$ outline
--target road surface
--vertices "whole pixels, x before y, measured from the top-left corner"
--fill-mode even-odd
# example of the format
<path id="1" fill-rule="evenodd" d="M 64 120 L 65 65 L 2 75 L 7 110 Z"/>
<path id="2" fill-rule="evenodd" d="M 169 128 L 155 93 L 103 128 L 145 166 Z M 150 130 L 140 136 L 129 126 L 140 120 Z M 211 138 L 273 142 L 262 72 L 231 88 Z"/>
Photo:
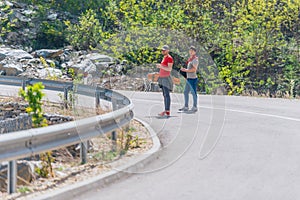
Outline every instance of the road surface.
<path id="1" fill-rule="evenodd" d="M 162 94 L 155 93 L 123 92 L 135 103 L 135 116 L 149 123 L 158 134 L 162 142 L 163 147 L 157 159 L 136 174 L 102 188 L 91 188 L 91 191 L 73 199 L 106 200 L 157 200 L 178 200 L 264 200 L 268 199 L 277 200 L 292 200 L 300 199 L 300 155 L 300 100 L 269 99 L 240 97 L 208 96 L 199 96 L 199 112 L 195 114 L 176 113 L 177 109 L 182 106 L 183 95 L 178 94 L 172 94 L 172 117 L 168 119 L 156 119 L 156 114 L 162 110 Z"/>

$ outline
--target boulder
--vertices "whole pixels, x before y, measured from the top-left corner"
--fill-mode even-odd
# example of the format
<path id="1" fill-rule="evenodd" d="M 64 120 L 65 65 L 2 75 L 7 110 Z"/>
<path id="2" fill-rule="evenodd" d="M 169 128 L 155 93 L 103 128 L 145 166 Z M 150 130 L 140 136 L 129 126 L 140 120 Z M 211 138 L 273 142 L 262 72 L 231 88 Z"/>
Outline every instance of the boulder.
<path id="1" fill-rule="evenodd" d="M 29 16 L 36 13 L 35 11 L 27 9 L 28 10 L 23 10 L 22 13 L 23 14 L 27 16 Z"/>
<path id="2" fill-rule="evenodd" d="M 27 185 L 33 180 L 34 176 L 34 166 L 28 162 L 26 161 L 18 161 L 17 168 L 17 185 Z M 5 191 L 7 190 L 7 164 L 3 165 L 2 164 L 0 171 L 0 190 L 4 192 Z"/>
<path id="3" fill-rule="evenodd" d="M 0 61 L 4 60 L 6 57 L 6 55 L 2 53 L 0 53 Z"/>
<path id="4" fill-rule="evenodd" d="M 62 72 L 61 70 L 49 67 L 47 68 L 46 68 L 39 70 L 39 76 L 40 78 L 44 78 L 47 79 L 52 77 L 52 78 L 56 77 L 54 78 L 58 78 L 62 76 Z"/>
<path id="5" fill-rule="evenodd" d="M 10 58 L 11 58 L 18 61 L 18 60 L 25 59 L 31 59 L 34 57 L 25 51 L 20 49 L 3 48 L 0 48 L 0 54 L 3 54 Z"/>
<path id="6" fill-rule="evenodd" d="M 79 63 L 74 64 L 68 63 L 69 67 L 70 68 L 74 70 L 75 74 L 84 74 L 89 73 L 87 74 L 92 74 L 96 73 L 97 69 L 96 71 L 96 67 L 95 65 L 91 60 L 87 59 Z"/>
<path id="7" fill-rule="evenodd" d="M 86 55 L 86 58 L 94 62 L 95 63 L 112 63 L 114 62 L 113 58 L 106 55 L 95 53 L 90 54 Z"/>
<path id="8" fill-rule="evenodd" d="M 4 2 L 6 6 L 13 7 L 15 5 L 13 3 L 9 1 L 6 1 Z"/>
<path id="9" fill-rule="evenodd" d="M 14 11 L 13 15 L 15 18 L 16 19 L 17 19 L 21 22 L 25 22 L 26 23 L 31 21 L 31 19 L 30 18 L 25 16 L 21 13 L 17 11 Z"/>
<path id="10" fill-rule="evenodd" d="M 14 63 L 6 64 L 0 63 L 0 71 L 3 71 L 5 75 L 10 76 L 16 76 L 22 73 L 23 72 L 22 68 L 23 67 L 19 65 L 21 64 L 12 64 Z"/>
<path id="11" fill-rule="evenodd" d="M 65 52 L 63 51 L 65 50 L 58 49 L 60 50 L 44 49 L 40 49 L 42 50 L 38 50 L 33 53 L 34 57 L 37 58 L 41 57 L 46 58 L 54 58 L 58 57 Z"/>
<path id="12" fill-rule="evenodd" d="M 58 15 L 57 13 L 54 13 L 49 15 L 48 14 L 47 19 L 51 21 L 55 21 L 57 19 Z"/>

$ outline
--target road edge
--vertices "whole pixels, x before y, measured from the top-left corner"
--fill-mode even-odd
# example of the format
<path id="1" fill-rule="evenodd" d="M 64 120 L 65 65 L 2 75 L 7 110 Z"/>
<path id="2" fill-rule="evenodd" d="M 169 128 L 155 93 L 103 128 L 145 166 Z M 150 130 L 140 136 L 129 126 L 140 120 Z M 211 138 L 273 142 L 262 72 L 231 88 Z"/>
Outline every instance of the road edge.
<path id="1" fill-rule="evenodd" d="M 66 186 L 60 189 L 50 191 L 46 194 L 43 194 L 32 198 L 32 200 L 52 200 L 71 199 L 80 195 L 92 189 L 98 188 L 102 188 L 116 181 L 134 174 L 140 169 L 142 169 L 145 165 L 153 160 L 157 157 L 159 149 L 161 148 L 161 144 L 159 139 L 156 133 L 149 124 L 137 118 L 133 118 L 142 124 L 149 132 L 153 144 L 150 150 L 134 159 L 125 165 L 118 167 L 118 169 L 113 169 L 105 173 L 89 179 L 84 181 L 79 182 L 72 185 Z"/>

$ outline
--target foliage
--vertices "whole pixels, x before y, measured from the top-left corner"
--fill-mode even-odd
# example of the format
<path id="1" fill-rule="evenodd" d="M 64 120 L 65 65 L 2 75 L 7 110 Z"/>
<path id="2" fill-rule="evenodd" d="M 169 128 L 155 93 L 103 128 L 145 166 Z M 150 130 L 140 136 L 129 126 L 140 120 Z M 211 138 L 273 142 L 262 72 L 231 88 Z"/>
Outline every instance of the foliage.
<path id="1" fill-rule="evenodd" d="M 18 21 L 17 19 L 11 20 L 9 18 L 12 14 L 13 16 L 13 10 L 10 9 L 10 6 L 6 6 L 2 5 L 4 6 L 0 6 L 0 37 L 5 37 L 9 33 L 15 29 L 17 21 Z M 6 13 L 7 15 L 7 16 L 5 15 Z M 4 14 L 1 14 L 2 13 Z"/>
<path id="2" fill-rule="evenodd" d="M 40 176 L 44 178 L 46 178 L 50 175 L 52 177 L 54 177 L 54 173 L 53 169 L 52 164 L 54 161 L 54 159 L 52 155 L 52 152 L 45 152 L 47 153 L 40 154 L 40 160 L 42 161 L 41 166 L 42 164 L 41 168 L 37 167 L 36 169 L 35 167 L 35 172 Z"/>
<path id="3" fill-rule="evenodd" d="M 23 186 L 18 188 L 18 192 L 23 193 L 33 192 L 30 190 L 32 189 L 27 188 L 29 187 Z"/>
<path id="4" fill-rule="evenodd" d="M 26 108 L 26 112 L 32 116 L 33 127 L 35 128 L 47 126 L 47 122 L 45 118 L 44 116 L 43 118 L 42 103 L 42 99 L 44 95 L 42 91 L 44 88 L 43 84 L 40 82 L 31 86 L 31 85 L 27 86 L 25 92 L 22 88 L 19 92 L 20 96 L 24 98 L 28 103 L 30 105 Z M 53 178 L 54 174 L 52 168 L 52 163 L 54 160 L 51 152 L 47 152 L 39 155 L 42 162 L 42 167 L 40 168 L 36 168 L 35 170 L 40 176 L 44 177 L 48 177 L 49 173 Z"/>
<path id="5" fill-rule="evenodd" d="M 65 24 L 67 27 L 67 39 L 70 43 L 72 45 L 76 48 L 79 49 L 91 49 L 97 46 L 97 45 L 103 37 L 105 37 L 102 31 L 99 20 L 96 18 L 96 14 L 94 10 L 87 10 L 86 12 L 79 17 L 79 23 L 77 24 L 71 24 L 71 22 L 66 20 Z"/>
<path id="6" fill-rule="evenodd" d="M 33 127 L 35 128 L 39 127 L 43 127 L 47 126 L 47 122 L 45 118 L 43 117 L 42 104 L 42 99 L 44 95 L 44 94 L 42 91 L 44 88 L 43 84 L 40 82 L 30 86 L 32 85 L 27 86 L 26 90 L 21 89 L 19 92 L 20 96 L 24 98 L 29 104 L 30 105 L 26 108 L 26 112 L 32 116 Z"/>
<path id="7" fill-rule="evenodd" d="M 224 86 L 229 95 L 254 94 L 274 96 L 299 96 L 300 80 L 299 71 L 300 31 L 299 0 L 227 0 L 223 1 L 217 0 L 157 0 L 98 0 L 94 1 L 66 0 L 37 1 L 33 0 L 18 0 L 25 2 L 38 5 L 42 20 L 50 9 L 56 9 L 70 13 L 69 18 L 63 25 L 60 21 L 50 23 L 43 19 L 37 44 L 61 45 L 68 42 L 78 49 L 91 50 L 96 49 L 102 53 L 106 53 L 121 60 L 128 60 L 131 65 L 143 65 L 151 67 L 162 59 L 158 49 L 163 44 L 168 43 L 171 47 L 171 53 L 175 58 L 176 70 L 183 66 L 186 59 L 188 46 L 195 45 L 200 49 L 199 56 L 200 63 L 199 76 L 201 80 L 200 86 L 208 93 L 213 93 L 215 89 Z M 5 19 L 0 21 L 3 28 L 2 35 L 14 29 L 14 23 Z"/>
<path id="8" fill-rule="evenodd" d="M 67 44 L 67 40 L 65 36 L 66 32 L 65 31 L 65 27 L 64 23 L 59 20 L 55 20 L 54 22 L 49 22 L 45 20 L 41 22 L 38 33 L 37 34 L 36 40 L 34 42 L 33 47 L 34 49 L 51 48 L 60 48 L 63 44 Z"/>

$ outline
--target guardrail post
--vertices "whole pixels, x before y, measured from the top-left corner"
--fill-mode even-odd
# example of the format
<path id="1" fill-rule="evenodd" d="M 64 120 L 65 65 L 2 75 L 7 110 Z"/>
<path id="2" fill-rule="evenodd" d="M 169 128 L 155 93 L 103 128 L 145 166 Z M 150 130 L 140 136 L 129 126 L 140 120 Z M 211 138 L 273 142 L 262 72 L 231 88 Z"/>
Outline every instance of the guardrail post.
<path id="1" fill-rule="evenodd" d="M 112 151 L 114 151 L 114 153 L 117 149 L 117 135 L 116 131 L 112 131 L 111 135 L 112 141 Z"/>
<path id="2" fill-rule="evenodd" d="M 22 82 L 22 89 L 25 90 L 27 84 L 27 80 L 23 79 Z"/>
<path id="3" fill-rule="evenodd" d="M 64 108 L 67 109 L 68 107 L 68 87 L 64 87 Z"/>
<path id="4" fill-rule="evenodd" d="M 96 90 L 95 96 L 96 100 L 96 108 L 99 108 L 100 106 L 100 91 Z"/>
<path id="5" fill-rule="evenodd" d="M 16 192 L 17 178 L 17 165 L 16 160 L 12 160 L 14 161 L 9 161 L 8 164 L 8 168 L 7 173 L 8 181 L 7 185 L 8 193 L 11 194 Z"/>
<path id="6" fill-rule="evenodd" d="M 116 151 L 117 147 L 117 135 L 116 131 L 112 131 L 111 135 L 112 143 L 112 151 Z M 119 108 L 119 103 L 117 98 L 112 95 L 112 99 L 111 99 L 113 111 L 118 110 Z"/>
<path id="7" fill-rule="evenodd" d="M 88 142 L 86 141 L 82 142 L 80 144 L 80 150 L 81 164 L 85 164 L 87 162 L 87 158 Z"/>

